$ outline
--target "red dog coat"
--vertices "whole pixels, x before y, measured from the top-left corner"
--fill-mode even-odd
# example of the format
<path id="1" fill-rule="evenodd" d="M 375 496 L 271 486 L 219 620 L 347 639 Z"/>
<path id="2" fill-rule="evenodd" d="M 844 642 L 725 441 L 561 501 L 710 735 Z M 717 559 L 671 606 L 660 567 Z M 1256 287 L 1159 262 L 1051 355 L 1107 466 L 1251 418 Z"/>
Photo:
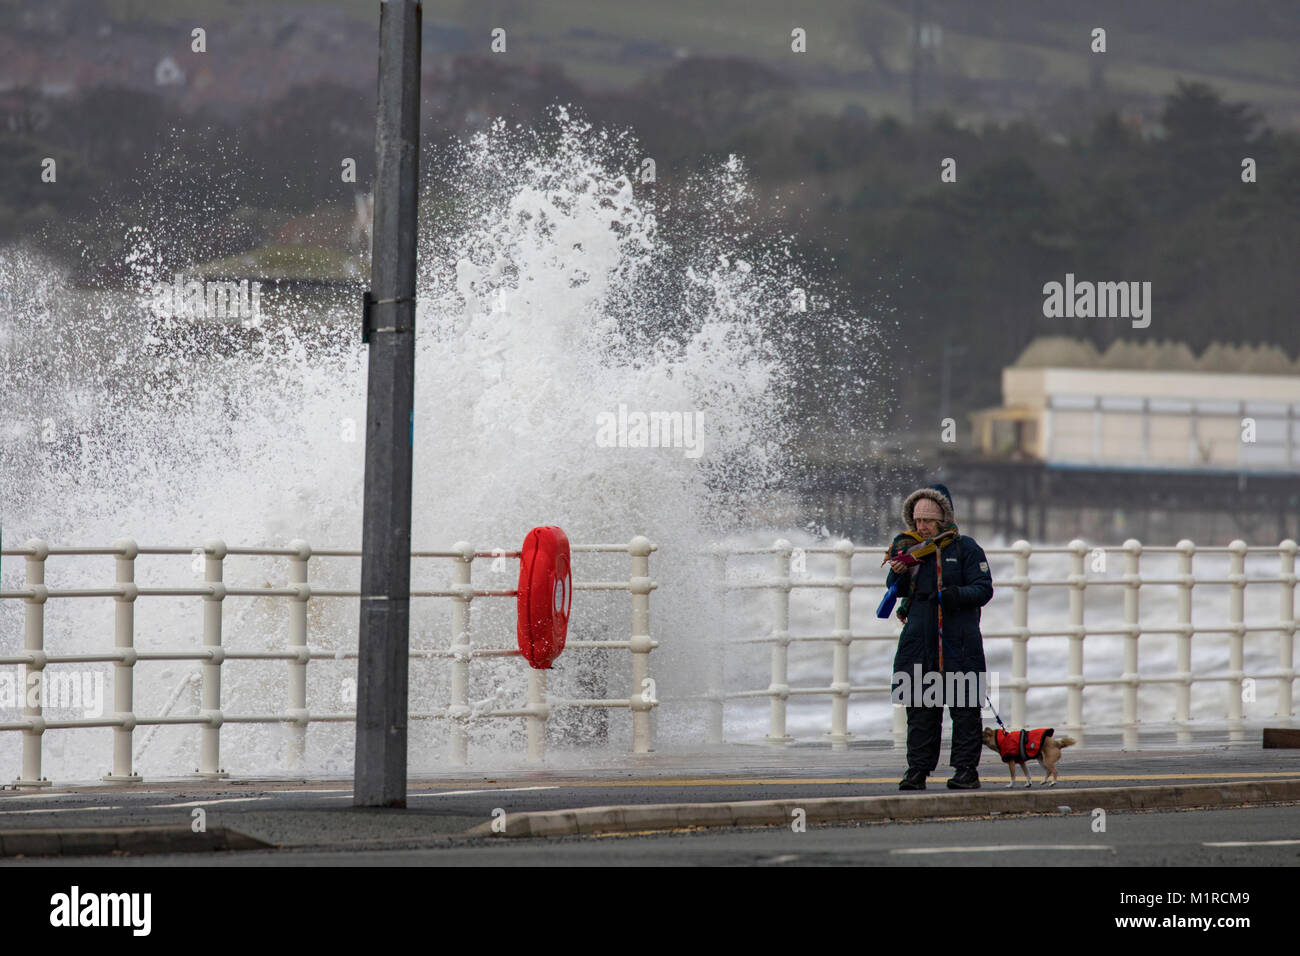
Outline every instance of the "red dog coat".
<path id="1" fill-rule="evenodd" d="M 1001 759 L 1005 762 L 1023 761 L 1038 758 L 1044 738 L 1054 735 L 1052 727 L 1030 730 L 1021 730 L 1018 734 L 997 730 L 995 736 Z"/>

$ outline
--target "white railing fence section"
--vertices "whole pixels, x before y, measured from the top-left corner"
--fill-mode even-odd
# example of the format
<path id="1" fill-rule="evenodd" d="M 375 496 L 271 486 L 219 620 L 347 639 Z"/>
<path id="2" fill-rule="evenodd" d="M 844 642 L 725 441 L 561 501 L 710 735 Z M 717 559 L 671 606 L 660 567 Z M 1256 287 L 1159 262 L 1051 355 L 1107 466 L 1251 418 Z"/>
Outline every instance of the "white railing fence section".
<path id="1" fill-rule="evenodd" d="M 320 587 L 308 581 L 310 559 L 360 558 L 360 550 L 314 548 L 298 539 L 285 548 L 231 547 L 216 539 L 200 547 L 142 547 L 124 538 L 107 547 L 54 547 L 38 539 L 0 553 L 25 558 L 26 574 L 22 588 L 0 591 L 0 600 L 24 601 L 24 646 L 21 654 L 0 655 L 0 666 L 22 666 L 22 719 L 0 721 L 0 730 L 22 733 L 21 773 L 14 784 L 25 787 L 49 786 L 42 774 L 42 751 L 46 732 L 77 728 L 112 727 L 112 770 L 103 779 L 109 782 L 135 782 L 132 741 L 137 728 L 148 727 L 150 736 L 165 725 L 196 725 L 200 734 L 198 775 L 207 778 L 227 777 L 221 758 L 222 727 L 227 724 L 280 724 L 290 727 L 290 764 L 301 768 L 306 749 L 308 727 L 314 723 L 354 723 L 355 713 L 319 711 L 309 708 L 307 674 L 312 660 L 356 660 L 355 641 L 350 651 L 313 648 L 309 642 L 309 605 L 322 600 L 360 597 L 358 589 Z M 519 559 L 520 551 L 480 550 L 463 541 L 444 551 L 414 551 L 411 559 L 451 559 L 453 581 L 449 589 L 411 590 L 411 599 L 440 598 L 452 601 L 450 641 L 445 648 L 411 652 L 411 657 L 450 660 L 450 700 L 444 709 L 409 715 L 410 719 L 449 720 L 449 756 L 453 766 L 467 763 L 470 725 L 478 720 L 525 719 L 529 761 L 543 760 L 547 722 L 553 709 L 563 707 L 626 709 L 631 713 L 633 753 L 651 751 L 651 714 L 658 701 L 649 692 L 649 655 L 659 644 L 650 637 L 649 595 L 658 585 L 650 579 L 649 556 L 657 547 L 639 535 L 626 544 L 572 546 L 573 554 L 626 553 L 632 561 L 627 580 L 574 581 L 574 591 L 628 591 L 631 596 L 631 627 L 627 640 L 566 640 L 566 655 L 629 651 L 632 677 L 629 698 L 557 699 L 547 694 L 546 671 L 528 668 L 514 642 L 514 632 L 486 648 L 473 645 L 470 609 L 475 598 L 515 598 L 517 590 L 476 588 L 472 572 L 475 559 Z M 49 601 L 79 598 L 114 600 L 113 647 L 73 654 L 53 654 L 46 651 L 45 607 Z M 112 663 L 113 712 L 76 719 L 48 719 L 43 715 L 48 666 L 92 663 Z M 197 597 L 203 600 L 201 647 L 136 650 L 136 600 L 153 597 Z M 290 602 L 287 647 L 281 650 L 234 650 L 223 646 L 223 610 L 228 599 L 279 598 Z M 279 713 L 232 713 L 222 708 L 223 666 L 236 660 L 288 662 L 288 699 Z M 137 715 L 134 704 L 135 666 L 142 661 L 200 662 L 198 714 L 171 714 L 180 696 L 193 686 L 193 678 L 181 679 L 160 715 Z M 518 708 L 486 710 L 470 707 L 470 666 L 476 658 L 518 658 L 529 673 L 527 701 Z M 46 586 L 46 563 L 51 557 L 112 555 L 117 568 L 113 587 L 53 588 Z M 136 559 L 141 555 L 203 556 L 204 581 L 193 587 L 147 587 L 136 584 Z M 225 584 L 225 561 L 232 554 L 288 558 L 288 582 L 282 586 L 243 587 Z"/>
<path id="2" fill-rule="evenodd" d="M 1026 727 L 1028 694 L 1037 688 L 1066 688 L 1065 724 L 1059 730 L 1084 742 L 1090 727 L 1104 726 L 1085 720 L 1085 693 L 1089 688 L 1118 685 L 1122 691 L 1122 720 L 1103 723 L 1120 731 L 1125 748 L 1137 747 L 1139 726 L 1149 730 L 1172 727 L 1180 742 L 1191 740 L 1193 685 L 1221 681 L 1226 694 L 1226 728 L 1230 739 L 1244 739 L 1243 700 L 1256 681 L 1275 681 L 1274 721 L 1289 725 L 1294 722 L 1296 541 L 1286 539 L 1276 547 L 1250 547 L 1238 539 L 1223 547 L 1198 547 L 1187 539 L 1172 547 L 1146 547 L 1132 538 L 1119 547 L 1096 547 L 1076 539 L 1064 547 L 1036 547 L 1021 539 L 1008 548 L 985 548 L 988 558 L 1011 558 L 1011 577 L 994 573 L 995 594 L 981 627 L 987 654 L 990 641 L 1011 641 L 1011 674 L 990 673 L 990 686 L 1007 692 L 998 711 L 1009 727 Z M 856 547 L 845 539 L 830 547 L 798 548 L 780 539 L 770 548 L 715 549 L 715 577 L 723 593 L 746 595 L 765 591 L 771 600 L 770 627 L 726 639 L 729 653 L 750 645 L 770 644 L 770 681 L 766 687 L 728 690 L 724 678 L 733 670 L 725 653 L 716 656 L 707 696 L 709 742 L 722 743 L 726 702 L 766 697 L 769 701 L 768 742 L 788 742 L 787 703 L 794 697 L 829 696 L 826 736 L 836 750 L 847 747 L 849 698 L 864 695 L 889 695 L 891 674 L 882 672 L 878 683 L 855 685 L 850 682 L 850 651 L 855 643 L 898 641 L 898 621 L 878 621 L 871 612 L 869 629 L 852 630 L 851 601 L 854 589 L 866 588 L 873 608 L 884 592 L 883 548 Z M 788 673 L 790 646 L 830 642 L 829 685 L 791 687 Z M 807 633 L 791 634 L 791 592 L 798 589 L 835 590 L 833 629 L 826 630 L 824 618 L 807 622 Z M 1030 642 L 1051 637 L 1068 638 L 1068 661 L 1064 680 L 1030 678 Z M 1108 678 L 1085 674 L 1085 639 L 1105 635 L 1123 638 L 1123 673 Z M 1123 588 L 1123 624 L 1105 627 L 1085 621 L 1085 591 Z M 1142 640 L 1168 634 L 1176 639 L 1176 670 L 1156 674 L 1139 667 Z M 1047 589 L 1068 589 L 1068 613 L 1049 616 L 1050 625 L 1030 627 L 1030 597 Z M 1226 586 L 1228 595 L 1226 621 L 1194 621 L 1193 589 Z M 1227 669 L 1193 668 L 1193 637 L 1227 634 Z M 1142 595 L 1160 587 L 1177 589 L 1177 619 L 1157 622 L 1141 620 Z M 1255 635 L 1275 635 L 1276 668 L 1248 674 L 1244 668 L 1245 641 Z M 1247 585 L 1253 593 L 1266 586 L 1276 587 L 1278 618 L 1248 625 L 1244 611 Z M 1173 716 L 1143 712 L 1141 688 L 1173 684 L 1175 695 Z M 1177 555 L 1177 575 L 1144 578 L 1140 564 L 1143 555 Z M 1068 554 L 1069 574 L 1031 577 L 1031 559 Z M 1192 570 L 1196 555 L 1228 555 L 1228 575 L 1197 577 Z M 1275 555 L 1279 562 L 1277 576 L 1246 578 L 1247 555 Z M 1110 553 L 1123 556 L 1123 574 L 1103 577 L 1084 566 Z M 816 576 L 804 568 L 817 554 L 834 556 L 835 576 Z M 1011 599 L 1010 628 L 989 627 L 989 609 Z M 902 706 L 894 705 L 892 735 L 896 747 L 905 743 L 906 715 Z M 771 562 L 768 573 L 734 566 L 768 554 Z M 854 558 L 867 555 L 866 578 L 854 579 Z"/>
<path id="3" fill-rule="evenodd" d="M 319 601 L 359 597 L 359 590 L 310 583 L 309 561 L 360 557 L 358 550 L 314 549 L 299 539 L 284 548 L 230 548 L 216 539 L 200 547 L 141 547 L 124 538 L 107 547 L 53 547 L 37 539 L 2 554 L 24 558 L 26 573 L 22 588 L 0 591 L 0 600 L 23 601 L 23 651 L 0 656 L 0 667 L 23 668 L 21 719 L 0 718 L 0 730 L 22 734 L 20 787 L 44 786 L 42 756 L 45 733 L 78 728 L 112 728 L 112 782 L 136 782 L 135 761 L 160 729 L 173 724 L 199 727 L 199 776 L 227 777 L 220 757 L 224 724 L 276 724 L 289 728 L 289 770 L 302 767 L 311 723 L 353 723 L 356 715 L 309 701 L 308 668 L 314 660 L 356 660 L 355 642 L 343 650 L 309 643 L 309 609 Z M 1197 546 L 1185 540 L 1173 547 L 1146 547 L 1132 539 L 1119 548 L 1094 547 L 1076 539 L 1065 547 L 1035 547 L 1024 541 L 985 551 L 995 567 L 995 598 L 985 611 L 984 641 L 1010 641 L 1010 673 L 990 674 L 1003 718 L 1012 727 L 1025 726 L 1031 690 L 1064 689 L 1065 721 L 1060 730 L 1084 742 L 1089 732 L 1118 726 L 1125 747 L 1137 747 L 1139 731 L 1173 726 L 1181 739 L 1191 739 L 1194 685 L 1222 683 L 1229 737 L 1244 740 L 1244 686 L 1273 681 L 1275 722 L 1294 724 L 1296 542 L 1288 540 L 1269 548 Z M 854 630 L 853 591 L 863 589 L 871 609 L 883 591 L 882 550 L 841 541 L 830 547 L 797 548 L 782 539 L 769 548 L 715 549 L 713 556 L 717 588 L 724 595 L 768 594 L 770 625 L 733 636 L 707 635 L 724 646 L 713 655 L 704 701 L 709 743 L 722 743 L 727 704 L 767 698 L 767 742 L 787 743 L 790 698 L 829 697 L 824 726 L 832 747 L 843 750 L 851 739 L 849 700 L 873 695 L 888 701 L 890 674 L 871 669 L 873 683 L 852 683 L 851 653 L 855 644 L 897 641 L 898 622 L 869 619 Z M 450 637 L 445 645 L 411 651 L 411 658 L 447 662 L 450 694 L 445 706 L 411 713 L 409 718 L 448 721 L 447 758 L 453 766 L 467 763 L 471 729 L 481 721 L 524 719 L 529 761 L 542 760 L 551 710 L 564 707 L 629 710 L 633 754 L 650 752 L 655 698 L 648 657 L 659 644 L 650 637 L 650 542 L 640 535 L 626 544 L 573 546 L 573 553 L 627 553 L 632 563 L 626 580 L 574 581 L 574 591 L 627 591 L 631 596 L 631 627 L 627 640 L 567 640 L 568 655 L 627 651 L 631 656 L 629 697 L 561 699 L 547 692 L 547 672 L 526 667 L 510 633 L 490 646 L 476 646 L 470 611 L 475 599 L 514 598 L 515 589 L 476 587 L 472 576 L 475 559 L 518 559 L 519 551 L 479 550 L 462 541 L 446 551 L 414 551 L 411 558 L 451 560 L 449 588 L 412 590 L 411 597 L 450 600 Z M 113 599 L 113 647 L 66 654 L 46 651 L 45 607 L 50 600 Z M 51 665 L 112 664 L 112 712 L 69 719 L 47 718 L 43 706 Z M 136 601 L 155 597 L 203 599 L 200 646 L 136 649 Z M 286 698 L 279 712 L 237 713 L 223 707 L 223 667 L 233 661 L 280 662 L 289 669 Z M 236 650 L 223 643 L 226 602 L 239 597 L 287 601 L 289 617 L 285 646 L 278 649 Z M 519 707 L 470 706 L 471 664 L 481 658 L 516 658 L 528 672 L 527 700 Z M 158 714 L 135 713 L 136 664 L 147 661 L 195 662 L 200 673 L 181 677 Z M 117 572 L 112 587 L 47 587 L 47 561 L 66 556 L 113 556 Z M 191 587 L 148 587 L 135 582 L 139 555 L 201 556 L 204 581 Z M 288 559 L 286 584 L 240 587 L 226 584 L 227 558 L 238 555 Z M 770 676 L 765 687 L 728 689 L 729 653 L 770 644 Z M 830 643 L 824 686 L 790 686 L 790 647 Z M 832 614 L 792 633 L 792 592 L 806 588 L 834 591 Z M 1122 641 L 1122 673 L 1108 676 L 1085 674 L 1085 641 L 1098 636 Z M 1031 637 L 1040 648 L 1048 637 L 1068 640 L 1064 677 L 1030 679 Z M 1086 620 L 1086 595 L 1122 588 L 1122 624 Z M 1087 719 L 1085 692 L 1102 687 L 1119 688 L 1121 720 Z M 1175 641 L 1174 669 L 1141 667 L 1140 647 L 1155 638 Z M 1196 588 L 1227 588 L 1224 620 L 1193 614 Z M 1278 618 L 1247 623 L 1247 586 L 1255 609 L 1260 588 L 1276 587 Z M 1275 667 L 1245 672 L 1246 642 L 1263 640 L 1272 634 Z M 1158 588 L 1175 589 L 1177 609 L 1143 621 L 1144 595 Z M 1216 659 L 1192 656 L 1195 636 L 1226 635 L 1226 668 Z M 1064 589 L 1069 605 L 1030 620 L 1031 596 Z M 1143 577 L 1142 556 L 1164 554 L 1177 560 L 1177 574 Z M 1247 557 L 1272 554 L 1278 561 L 1276 576 L 1246 577 Z M 889 735 L 868 727 L 863 736 L 890 736 L 897 747 L 905 738 L 905 711 L 895 705 Z M 1195 557 L 1226 555 L 1228 574 L 1194 573 Z M 1149 693 L 1163 686 L 1173 688 L 1173 714 L 1156 713 Z M 1095 561 L 1121 555 L 1123 574 L 1097 574 Z M 1036 558 L 1060 565 L 1064 555 L 1069 573 L 1031 568 Z M 834 575 L 814 574 L 825 555 L 834 559 Z M 187 692 L 198 713 L 173 713 Z M 855 558 L 868 556 L 863 578 L 855 579 Z M 743 566 L 756 559 L 768 564 L 765 571 Z M 1041 651 L 1036 671 L 1049 670 Z M 1009 602 L 1011 613 L 988 613 Z M 1251 659 L 1263 659 L 1256 642 Z"/>

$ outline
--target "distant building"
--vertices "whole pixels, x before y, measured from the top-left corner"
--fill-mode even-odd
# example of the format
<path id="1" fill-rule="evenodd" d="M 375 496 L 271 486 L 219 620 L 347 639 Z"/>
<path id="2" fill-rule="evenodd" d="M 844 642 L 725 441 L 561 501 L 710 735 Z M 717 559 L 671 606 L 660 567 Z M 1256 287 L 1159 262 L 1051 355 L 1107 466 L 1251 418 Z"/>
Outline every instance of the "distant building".
<path id="1" fill-rule="evenodd" d="M 1137 469 L 1215 472 L 1300 473 L 1300 361 L 1294 361 L 1275 346 L 1211 345 L 1198 359 L 1184 344 L 1116 342 L 1102 355 L 1089 343 L 1067 338 L 1037 338 L 1002 376 L 1003 406 L 972 413 L 976 446 L 985 458 L 1044 462 L 1050 467 Z"/>

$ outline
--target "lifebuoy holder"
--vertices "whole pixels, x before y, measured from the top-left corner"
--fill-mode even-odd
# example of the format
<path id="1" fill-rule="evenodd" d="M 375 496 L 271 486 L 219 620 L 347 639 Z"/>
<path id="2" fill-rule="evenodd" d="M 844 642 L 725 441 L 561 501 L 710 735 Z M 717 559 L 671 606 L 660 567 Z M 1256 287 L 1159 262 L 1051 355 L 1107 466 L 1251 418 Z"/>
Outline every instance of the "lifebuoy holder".
<path id="1" fill-rule="evenodd" d="M 572 601 L 572 584 L 569 541 L 562 529 L 552 526 L 533 528 L 526 536 L 521 550 L 519 578 L 517 592 L 517 638 L 520 651 L 534 669 L 549 669 L 564 647 Z"/>

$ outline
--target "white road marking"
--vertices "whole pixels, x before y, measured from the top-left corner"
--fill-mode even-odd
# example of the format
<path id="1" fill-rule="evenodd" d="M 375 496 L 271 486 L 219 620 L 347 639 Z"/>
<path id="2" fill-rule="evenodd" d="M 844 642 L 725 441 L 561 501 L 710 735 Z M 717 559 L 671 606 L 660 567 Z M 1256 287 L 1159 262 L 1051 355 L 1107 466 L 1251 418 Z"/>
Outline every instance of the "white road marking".
<path id="1" fill-rule="evenodd" d="M 211 800 L 204 800 L 166 804 L 155 804 L 141 805 L 140 809 L 174 808 L 195 807 L 206 807 L 220 804 L 267 801 L 275 798 L 267 796 L 260 797 L 230 798 Z"/>
<path id="2" fill-rule="evenodd" d="M 1300 845 L 1300 839 L 1286 839 L 1284 840 L 1260 841 L 1238 841 L 1216 842 L 1203 842 L 1202 845 L 1206 847 L 1230 847 L 1263 846 Z"/>
<path id="3" fill-rule="evenodd" d="M 1021 845 L 934 847 L 895 849 L 891 850 L 890 854 L 922 854 L 1019 851 L 1052 850 L 1112 851 L 1113 847 L 1106 845 L 1052 845 L 1048 844 L 1040 845 L 1029 844 Z"/>
<path id="4" fill-rule="evenodd" d="M 86 799 L 86 794 L 72 792 L 68 793 L 39 793 L 27 795 L 11 796 L 0 797 L 0 806 L 3 806 L 4 802 L 10 801 L 27 800 L 34 800 L 39 799 L 44 800 L 77 798 Z"/>
<path id="5" fill-rule="evenodd" d="M 409 796 L 441 796 L 466 795 L 488 793 L 501 793 L 548 790 L 561 789 L 557 786 L 534 786 L 528 787 L 480 789 L 434 792 L 422 792 L 409 794 Z"/>
<path id="6" fill-rule="evenodd" d="M 33 809 L 6 811 L 0 811 L 0 816 L 36 813 L 79 812 L 83 812 L 105 810 L 122 810 L 127 808 L 117 806 L 91 806 L 87 807 L 66 807 L 42 809 Z"/>

